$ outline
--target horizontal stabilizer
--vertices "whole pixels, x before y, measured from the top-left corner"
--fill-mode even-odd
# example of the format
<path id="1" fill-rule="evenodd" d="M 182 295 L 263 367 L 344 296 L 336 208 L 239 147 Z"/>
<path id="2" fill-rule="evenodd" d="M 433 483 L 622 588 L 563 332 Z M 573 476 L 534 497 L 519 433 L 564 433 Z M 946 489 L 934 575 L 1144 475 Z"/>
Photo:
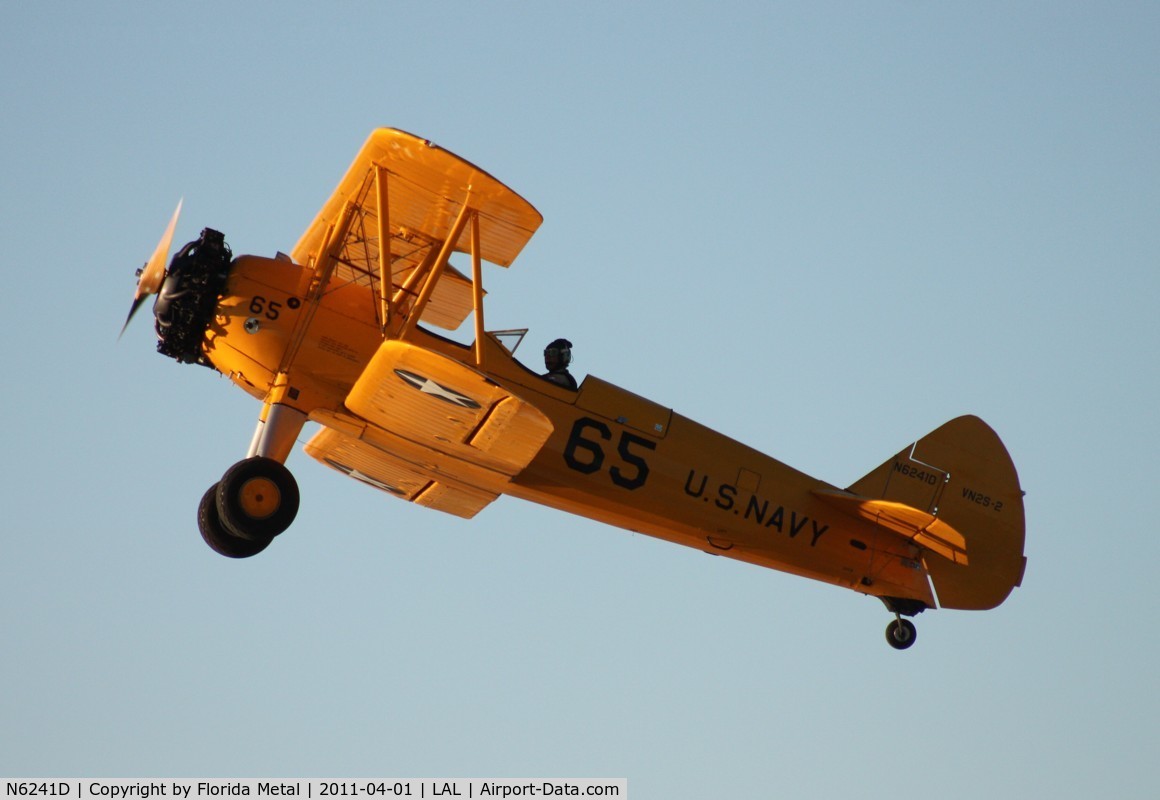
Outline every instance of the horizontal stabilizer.
<path id="1" fill-rule="evenodd" d="M 968 565 L 966 538 L 950 525 L 933 515 L 903 503 L 887 500 L 875 500 L 847 492 L 827 490 L 815 490 L 814 494 L 828 504 L 847 514 L 862 519 L 898 533 L 916 544 L 945 558 L 956 564 Z"/>

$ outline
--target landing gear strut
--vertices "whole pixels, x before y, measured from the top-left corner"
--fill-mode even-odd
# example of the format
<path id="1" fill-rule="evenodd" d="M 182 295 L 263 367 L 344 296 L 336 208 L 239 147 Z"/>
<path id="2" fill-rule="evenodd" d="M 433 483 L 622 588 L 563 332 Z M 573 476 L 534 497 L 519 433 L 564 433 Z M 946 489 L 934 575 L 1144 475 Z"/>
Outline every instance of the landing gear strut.
<path id="1" fill-rule="evenodd" d="M 248 558 L 262 551 L 293 522 L 299 508 L 299 492 L 295 478 L 284 465 L 270 458 L 255 456 L 239 462 L 225 472 L 222 479 L 205 493 L 198 507 L 198 525 L 204 541 L 217 553 L 232 558 Z"/>

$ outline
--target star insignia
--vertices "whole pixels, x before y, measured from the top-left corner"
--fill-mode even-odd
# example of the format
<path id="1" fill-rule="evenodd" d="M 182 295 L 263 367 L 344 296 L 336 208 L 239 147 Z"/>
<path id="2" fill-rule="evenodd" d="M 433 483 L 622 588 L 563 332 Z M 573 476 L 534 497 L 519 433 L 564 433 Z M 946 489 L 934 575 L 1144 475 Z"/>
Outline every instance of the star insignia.
<path id="1" fill-rule="evenodd" d="M 421 375 L 395 368 L 394 372 L 406 383 L 424 393 L 461 407 L 475 409 L 480 408 L 480 404 L 471 398 Z"/>
<path id="2" fill-rule="evenodd" d="M 333 459 L 327 458 L 326 463 L 338 470 L 359 481 L 376 488 L 389 492 L 398 496 L 404 496 L 405 492 L 395 487 L 375 479 L 363 473 L 356 469 Z"/>

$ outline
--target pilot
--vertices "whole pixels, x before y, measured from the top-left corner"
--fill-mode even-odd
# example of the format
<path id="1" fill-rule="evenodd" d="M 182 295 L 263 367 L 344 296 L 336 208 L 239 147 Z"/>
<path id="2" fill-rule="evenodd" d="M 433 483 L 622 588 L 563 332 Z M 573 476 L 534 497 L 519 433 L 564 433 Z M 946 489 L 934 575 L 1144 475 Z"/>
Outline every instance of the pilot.
<path id="1" fill-rule="evenodd" d="M 567 368 L 571 361 L 571 342 L 565 339 L 560 338 L 551 342 L 544 350 L 545 367 L 548 371 L 541 377 L 547 380 L 572 390 L 577 390 L 577 382 Z"/>

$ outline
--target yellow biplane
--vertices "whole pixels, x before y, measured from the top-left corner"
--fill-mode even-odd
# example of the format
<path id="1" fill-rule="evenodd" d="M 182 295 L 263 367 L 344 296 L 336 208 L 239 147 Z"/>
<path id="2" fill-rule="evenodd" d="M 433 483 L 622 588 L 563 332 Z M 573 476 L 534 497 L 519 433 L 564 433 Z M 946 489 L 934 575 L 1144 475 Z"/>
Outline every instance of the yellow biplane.
<path id="1" fill-rule="evenodd" d="M 248 454 L 204 494 L 198 508 L 198 526 L 207 544 L 223 556 L 255 556 L 292 523 L 299 507 L 299 489 L 284 463 L 308 419 L 321 425 L 304 450 L 322 463 L 393 496 L 469 519 L 503 493 L 691 547 L 878 596 L 895 616 L 886 635 L 894 648 L 909 648 L 917 634 L 909 617 L 928 608 L 988 609 L 997 605 L 1020 583 L 1025 566 L 1023 496 L 1014 466 L 998 436 L 977 417 L 960 416 L 904 448 L 844 490 L 822 482 L 673 412 L 669 408 L 590 375 L 576 388 L 552 382 L 513 357 L 523 332 L 485 329 L 482 262 L 509 267 L 543 220 L 534 207 L 494 177 L 450 152 L 403 131 L 384 129 L 373 132 L 334 192 L 289 255 L 233 257 L 221 233 L 208 229 L 167 259 L 180 205 L 153 255 L 141 270 L 129 319 L 151 294 L 160 353 L 217 370 L 264 404 Z M 455 331 L 473 316 L 474 341 L 464 346 L 431 330 Z M 454 252 L 469 256 L 470 275 L 449 264 Z"/>

